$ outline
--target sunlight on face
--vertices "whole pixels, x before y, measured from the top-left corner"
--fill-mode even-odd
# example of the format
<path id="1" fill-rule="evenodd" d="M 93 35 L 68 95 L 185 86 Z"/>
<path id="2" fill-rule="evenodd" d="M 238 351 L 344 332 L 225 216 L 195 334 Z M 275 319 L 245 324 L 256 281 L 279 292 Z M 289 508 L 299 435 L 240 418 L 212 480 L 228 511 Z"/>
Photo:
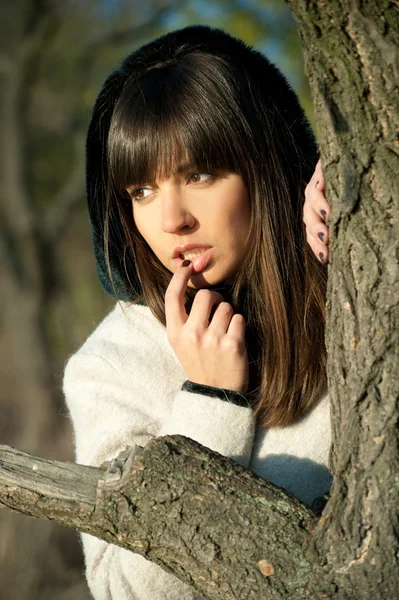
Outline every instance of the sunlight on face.
<path id="1" fill-rule="evenodd" d="M 193 274 L 189 282 L 189 287 L 198 288 L 209 287 L 225 280 L 236 271 L 246 255 L 250 241 L 249 235 L 251 215 L 248 191 L 241 176 L 235 173 L 219 170 L 209 173 L 199 173 L 185 165 L 177 169 L 169 179 L 152 183 L 129 186 L 128 190 L 132 198 L 133 216 L 138 230 L 158 258 L 167 269 L 174 273 L 179 266 L 173 258 L 173 252 L 177 246 L 189 244 L 205 244 L 212 247 L 211 258 L 202 272 Z"/>

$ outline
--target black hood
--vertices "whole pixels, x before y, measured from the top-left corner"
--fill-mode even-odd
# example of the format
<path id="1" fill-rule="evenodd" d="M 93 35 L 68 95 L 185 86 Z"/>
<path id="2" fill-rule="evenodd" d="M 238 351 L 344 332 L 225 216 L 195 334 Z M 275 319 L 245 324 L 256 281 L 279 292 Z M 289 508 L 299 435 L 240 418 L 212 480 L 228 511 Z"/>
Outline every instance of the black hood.
<path id="1" fill-rule="evenodd" d="M 107 171 L 107 140 L 113 111 L 127 78 L 138 76 L 158 59 L 159 55 L 173 57 L 175 51 L 185 45 L 188 53 L 194 49 L 201 50 L 220 56 L 234 54 L 251 76 L 257 78 L 267 90 L 269 96 L 272 97 L 280 112 L 290 124 L 290 130 L 305 156 L 316 157 L 316 146 L 313 134 L 296 95 L 279 69 L 259 52 L 253 49 L 242 41 L 231 36 L 222 30 L 201 25 L 193 25 L 163 35 L 133 52 L 109 75 L 102 87 L 94 105 L 88 130 L 86 145 L 86 187 L 89 215 L 91 224 L 98 276 L 105 291 L 109 294 L 125 301 L 133 300 L 142 292 L 133 261 L 129 261 L 126 269 L 123 260 L 123 250 L 120 240 L 124 239 L 122 228 L 116 219 L 109 221 L 109 258 L 115 290 L 108 275 L 104 249 L 104 221 L 106 201 Z M 227 292 L 223 283 L 211 289 Z"/>

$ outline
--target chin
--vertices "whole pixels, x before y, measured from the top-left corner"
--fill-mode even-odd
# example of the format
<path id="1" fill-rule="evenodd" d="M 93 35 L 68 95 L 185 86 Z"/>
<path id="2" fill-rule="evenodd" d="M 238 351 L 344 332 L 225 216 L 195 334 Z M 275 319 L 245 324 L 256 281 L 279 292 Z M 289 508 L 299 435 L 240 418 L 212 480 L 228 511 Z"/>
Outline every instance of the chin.
<path id="1" fill-rule="evenodd" d="M 191 277 L 188 283 L 188 287 L 195 289 L 201 289 L 213 287 L 223 283 L 226 279 L 224 277 L 220 277 L 210 276 L 207 272 L 201 273 L 196 274 Z"/>

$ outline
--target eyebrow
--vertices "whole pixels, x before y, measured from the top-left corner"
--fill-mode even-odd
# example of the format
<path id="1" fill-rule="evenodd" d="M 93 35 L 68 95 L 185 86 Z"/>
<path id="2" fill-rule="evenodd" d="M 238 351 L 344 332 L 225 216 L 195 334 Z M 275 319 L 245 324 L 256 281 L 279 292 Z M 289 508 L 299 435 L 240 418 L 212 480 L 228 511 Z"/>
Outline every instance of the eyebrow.
<path id="1" fill-rule="evenodd" d="M 185 173 L 190 170 L 197 168 L 197 164 L 196 166 L 193 162 L 187 162 L 179 165 L 178 166 L 173 173 L 174 175 L 178 174 Z"/>
<path id="2" fill-rule="evenodd" d="M 174 176 L 178 174 L 184 174 L 193 169 L 195 169 L 199 167 L 193 163 L 191 161 L 189 162 L 181 163 L 181 164 L 177 166 L 177 168 L 173 171 L 172 176 Z M 140 183 L 134 183 L 130 184 L 127 188 L 128 191 L 130 191 L 134 188 L 136 188 L 153 183 L 154 182 L 148 181 L 144 181 Z"/>

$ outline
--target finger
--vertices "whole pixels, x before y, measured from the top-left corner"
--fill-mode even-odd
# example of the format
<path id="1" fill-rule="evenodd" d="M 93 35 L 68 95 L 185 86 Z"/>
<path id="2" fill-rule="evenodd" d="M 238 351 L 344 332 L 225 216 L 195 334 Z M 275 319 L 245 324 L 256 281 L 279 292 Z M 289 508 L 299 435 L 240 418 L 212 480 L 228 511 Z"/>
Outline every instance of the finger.
<path id="1" fill-rule="evenodd" d="M 192 272 L 192 262 L 187 266 L 183 266 L 184 263 L 178 268 L 172 277 L 165 293 L 165 311 L 166 325 L 168 332 L 171 336 L 187 321 L 188 317 L 184 304 L 184 298 L 188 282 Z"/>
<path id="2" fill-rule="evenodd" d="M 325 185 L 323 173 L 322 171 L 321 160 L 319 159 L 316 166 L 314 174 L 315 178 L 315 183 L 314 181 L 315 187 L 319 190 L 324 190 Z"/>
<path id="3" fill-rule="evenodd" d="M 305 197 L 307 202 L 312 201 L 314 192 L 323 192 L 324 188 L 324 177 L 321 168 L 321 164 L 320 159 L 316 166 L 313 174 L 305 189 Z"/>
<path id="4" fill-rule="evenodd" d="M 246 321 L 244 316 L 239 313 L 235 313 L 231 319 L 228 330 L 226 335 L 231 338 L 243 342 L 245 345 L 245 339 Z"/>
<path id="5" fill-rule="evenodd" d="M 303 208 L 303 220 L 308 228 L 310 226 L 316 225 L 321 222 L 327 223 L 330 219 L 331 209 L 323 193 L 315 189 L 311 191 L 306 192 L 306 199 Z"/>
<path id="6" fill-rule="evenodd" d="M 324 245 L 328 245 L 329 241 L 329 229 L 327 225 L 320 219 L 314 219 L 312 225 L 306 225 L 306 232 L 312 236 Z"/>
<path id="7" fill-rule="evenodd" d="M 209 325 L 208 330 L 216 337 L 221 337 L 225 335 L 229 326 L 232 317 L 234 313 L 233 307 L 227 302 L 221 301 L 217 306 L 211 321 Z"/>
<path id="8" fill-rule="evenodd" d="M 316 183 L 319 179 L 321 167 L 321 165 L 320 158 L 315 167 L 315 169 L 313 173 L 311 178 L 308 183 L 308 187 L 316 188 Z"/>
<path id="9" fill-rule="evenodd" d="M 324 263 L 328 262 L 329 255 L 329 251 L 328 247 L 320 242 L 320 240 L 316 239 L 309 233 L 307 236 L 307 241 L 317 259 L 321 262 Z"/>
<path id="10" fill-rule="evenodd" d="M 203 288 L 199 290 L 196 295 L 191 309 L 189 319 L 190 319 L 189 326 L 194 328 L 203 330 L 208 327 L 211 320 L 211 312 L 214 306 L 220 304 L 224 299 L 220 293 Z"/>

